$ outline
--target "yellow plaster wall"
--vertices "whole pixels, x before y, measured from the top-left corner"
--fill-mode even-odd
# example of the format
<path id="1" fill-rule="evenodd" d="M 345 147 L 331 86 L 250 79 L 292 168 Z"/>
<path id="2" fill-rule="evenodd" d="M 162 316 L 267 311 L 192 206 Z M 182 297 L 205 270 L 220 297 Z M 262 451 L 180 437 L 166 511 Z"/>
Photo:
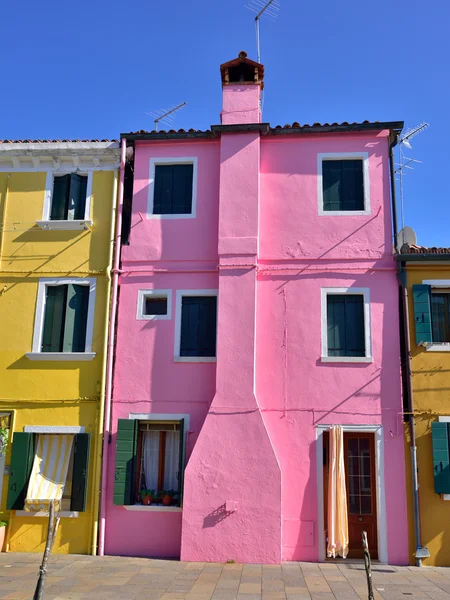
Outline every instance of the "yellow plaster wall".
<path id="1" fill-rule="evenodd" d="M 0 320 L 2 332 L 0 339 L 0 412 L 13 412 L 12 431 L 23 431 L 24 425 L 82 425 L 91 435 L 91 442 L 87 510 L 77 518 L 62 518 L 54 546 L 54 553 L 91 553 L 94 491 L 97 495 L 99 481 L 94 481 L 95 459 L 100 449 L 100 442 L 98 438 L 100 402 L 102 386 L 105 322 L 108 305 L 108 281 L 106 273 L 109 262 L 114 176 L 112 171 L 94 172 L 93 178 L 91 214 L 94 224 L 90 231 L 46 231 L 37 227 L 34 221 L 42 219 L 46 177 L 46 173 L 0 173 L 0 219 L 3 226 L 0 230 Z M 62 362 L 30 361 L 25 354 L 31 351 L 39 277 L 58 277 L 75 276 L 96 278 L 96 291 L 93 341 L 94 361 Z M 9 522 L 7 537 L 10 551 L 41 552 L 45 543 L 47 519 L 35 517 L 20 517 L 5 510 L 9 476 L 5 474 L 0 509 L 0 516 Z M 10 463 L 10 448 L 6 460 L 6 466 Z"/>
<path id="2" fill-rule="evenodd" d="M 450 502 L 434 492 L 431 422 L 438 420 L 438 416 L 450 416 L 450 352 L 428 352 L 422 347 L 418 347 L 415 342 L 414 311 L 412 295 L 412 284 L 420 284 L 425 280 L 450 279 L 450 265 L 412 265 L 407 267 L 411 347 L 411 363 L 414 399 L 421 521 L 422 544 L 428 547 L 432 557 L 424 560 L 423 565 L 450 566 Z M 414 551 L 414 529 L 412 499 L 412 484 L 409 439 L 409 429 L 406 425 L 407 471 L 411 556 Z"/>

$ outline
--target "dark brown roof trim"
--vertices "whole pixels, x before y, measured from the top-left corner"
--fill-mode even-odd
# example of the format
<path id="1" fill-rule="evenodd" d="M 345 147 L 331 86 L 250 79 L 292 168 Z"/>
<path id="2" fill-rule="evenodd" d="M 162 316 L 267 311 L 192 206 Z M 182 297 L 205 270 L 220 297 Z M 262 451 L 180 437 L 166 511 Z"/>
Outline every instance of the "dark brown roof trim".
<path id="1" fill-rule="evenodd" d="M 264 135 L 270 132 L 270 123 L 255 123 L 253 124 L 240 124 L 218 125 L 212 125 L 211 130 L 215 133 L 230 133 L 249 132 L 258 131 Z"/>
<path id="2" fill-rule="evenodd" d="M 418 254 L 395 254 L 395 260 L 399 262 L 436 262 L 442 262 L 446 261 L 450 262 L 450 253 L 438 253 L 434 254 L 430 253 Z"/>

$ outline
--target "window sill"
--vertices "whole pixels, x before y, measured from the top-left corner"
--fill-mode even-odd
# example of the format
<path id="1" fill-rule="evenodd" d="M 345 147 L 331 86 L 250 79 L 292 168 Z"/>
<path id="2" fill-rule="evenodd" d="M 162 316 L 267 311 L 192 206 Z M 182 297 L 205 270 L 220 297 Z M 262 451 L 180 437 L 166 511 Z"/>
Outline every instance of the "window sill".
<path id="1" fill-rule="evenodd" d="M 132 511 L 169 512 L 182 512 L 182 508 L 175 506 L 151 505 L 143 505 L 137 504 L 135 505 L 126 505 L 122 506 L 127 510 Z"/>
<path id="2" fill-rule="evenodd" d="M 192 219 L 196 217 L 196 215 L 192 213 L 174 214 L 159 214 L 147 213 L 146 217 L 149 219 Z"/>
<path id="3" fill-rule="evenodd" d="M 204 357 L 182 356 L 175 356 L 174 358 L 174 362 L 187 363 L 213 363 L 217 362 L 217 358 L 215 357 Z"/>
<path id="4" fill-rule="evenodd" d="M 427 352 L 450 352 L 450 343 L 431 343 L 433 344 L 426 345 L 425 348 Z"/>
<path id="5" fill-rule="evenodd" d="M 37 226 L 44 230 L 86 230 L 90 228 L 93 224 L 93 220 L 39 220 L 35 222 Z"/>
<path id="6" fill-rule="evenodd" d="M 36 361 L 91 361 L 96 357 L 96 352 L 30 352 L 25 354 L 29 360 Z"/>
<path id="7" fill-rule="evenodd" d="M 337 357 L 321 356 L 321 362 L 328 363 L 373 363 L 373 357 L 347 357 L 343 356 L 341 357 Z"/>
<path id="8" fill-rule="evenodd" d="M 25 517 L 48 517 L 50 514 L 46 511 L 42 511 L 34 512 L 22 510 L 16 510 L 15 512 L 16 516 Z M 79 511 L 62 511 L 56 513 L 56 517 L 67 518 L 79 518 Z"/>

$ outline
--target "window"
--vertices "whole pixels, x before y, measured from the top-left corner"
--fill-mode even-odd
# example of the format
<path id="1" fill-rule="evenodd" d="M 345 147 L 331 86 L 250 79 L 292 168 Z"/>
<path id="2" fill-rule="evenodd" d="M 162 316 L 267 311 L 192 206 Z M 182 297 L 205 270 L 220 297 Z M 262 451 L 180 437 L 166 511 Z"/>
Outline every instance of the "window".
<path id="1" fill-rule="evenodd" d="M 368 289 L 349 289 L 330 288 L 322 290 L 322 360 L 330 362 L 371 362 L 370 349 L 369 303 Z"/>
<path id="2" fill-rule="evenodd" d="M 91 350 L 92 341 L 95 293 L 95 279 L 74 279 L 70 280 L 46 279 L 41 279 L 39 283 L 34 335 L 33 340 L 33 351 L 26 356 L 33 360 L 67 360 L 75 357 L 80 360 L 91 360 L 95 355 Z"/>
<path id="3" fill-rule="evenodd" d="M 450 305 L 449 301 L 450 297 L 450 290 L 447 292 L 438 292 L 432 291 L 431 298 L 431 310 L 432 332 L 432 340 L 437 343 L 450 342 L 450 321 L 449 317 Z"/>
<path id="4" fill-rule="evenodd" d="M 182 362 L 210 362 L 215 361 L 216 353 L 217 303 L 217 292 L 209 290 L 197 290 L 182 291 L 178 290 L 177 295 L 176 329 L 175 340 L 175 360 Z"/>
<path id="5" fill-rule="evenodd" d="M 319 215 L 334 215 L 369 214 L 369 190 L 368 167 L 368 153 L 353 153 L 345 154 L 338 153 L 334 154 L 318 154 L 319 191 Z"/>
<path id="6" fill-rule="evenodd" d="M 53 190 L 51 204 L 50 220 L 81 220 L 85 219 L 87 184 L 88 177 L 85 175 L 81 175 L 74 173 L 63 175 L 54 175 Z"/>
<path id="7" fill-rule="evenodd" d="M 425 345 L 427 350 L 436 351 L 450 351 L 450 280 L 428 280 L 420 284 L 413 284 L 414 317 L 415 323 L 416 341 L 417 345 Z"/>
<path id="8" fill-rule="evenodd" d="M 188 218 L 195 217 L 196 209 L 196 195 L 197 161 L 195 157 L 179 158 L 172 158 L 150 159 L 149 193 L 147 218 Z"/>
<path id="9" fill-rule="evenodd" d="M 172 306 L 172 290 L 139 290 L 138 296 L 137 319 L 140 320 L 168 320 L 171 318 Z"/>
<path id="10" fill-rule="evenodd" d="M 114 497 L 114 505 L 131 505 L 140 503 L 153 505 L 180 506 L 182 501 L 183 479 L 185 460 L 185 448 L 184 419 L 176 420 L 149 420 L 119 419 L 118 424 Z"/>
<path id="11" fill-rule="evenodd" d="M 7 509 L 25 510 L 30 512 L 47 511 L 51 500 L 55 500 L 57 511 L 85 511 L 88 473 L 89 451 L 89 434 L 16 432 L 13 439 L 7 505 Z"/>

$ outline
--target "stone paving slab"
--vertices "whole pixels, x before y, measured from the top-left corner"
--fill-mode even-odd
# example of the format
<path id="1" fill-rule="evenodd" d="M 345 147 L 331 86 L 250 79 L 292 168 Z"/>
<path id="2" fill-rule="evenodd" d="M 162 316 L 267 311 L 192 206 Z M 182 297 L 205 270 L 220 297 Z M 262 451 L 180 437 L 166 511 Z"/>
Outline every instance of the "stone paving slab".
<path id="1" fill-rule="evenodd" d="M 45 600 L 232 600 L 366 600 L 368 595 L 363 563 L 336 562 L 324 563 L 286 563 L 282 565 L 254 565 L 206 563 L 185 563 L 176 561 L 121 557 L 94 557 L 75 555 L 55 555 L 50 557 L 44 595 Z M 450 568 L 402 567 L 373 564 L 374 596 L 376 600 L 404 600 L 415 599 L 450 600 Z M 2 554 L 0 556 L 0 599 L 32 600 L 42 555 L 33 554 Z"/>

